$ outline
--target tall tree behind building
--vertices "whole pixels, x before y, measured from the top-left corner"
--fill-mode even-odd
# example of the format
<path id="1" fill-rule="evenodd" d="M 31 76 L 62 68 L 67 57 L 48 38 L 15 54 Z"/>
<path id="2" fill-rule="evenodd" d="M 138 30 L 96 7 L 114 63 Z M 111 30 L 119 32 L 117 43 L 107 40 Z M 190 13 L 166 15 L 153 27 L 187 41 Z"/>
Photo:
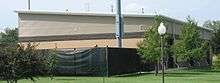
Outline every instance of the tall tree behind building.
<path id="1" fill-rule="evenodd" d="M 182 61 L 186 62 L 184 61 L 190 62 L 189 66 L 193 66 L 193 65 L 195 61 L 200 62 L 198 61 L 205 57 L 204 54 L 205 56 L 204 52 L 205 52 L 204 48 L 206 48 L 207 44 L 207 43 L 203 42 L 205 41 L 200 38 L 200 33 L 199 28 L 197 24 L 194 20 L 189 17 L 188 16 L 187 21 L 184 25 L 181 31 L 181 36 L 180 34 L 179 40 L 177 40 L 172 47 L 172 49 L 174 53 L 178 60 L 178 61 Z"/>
<path id="2" fill-rule="evenodd" d="M 212 48 L 213 46 L 214 52 L 215 54 L 219 54 L 220 52 L 220 21 L 206 21 L 203 26 L 206 28 L 211 29 L 213 34 L 212 35 L 210 42 L 211 41 Z"/>
<path id="3" fill-rule="evenodd" d="M 7 28 L 6 27 L 5 32 L 1 32 L 1 36 L 0 43 L 3 44 L 17 44 L 18 42 L 18 29 L 17 28 L 9 29 L 11 28 Z"/>

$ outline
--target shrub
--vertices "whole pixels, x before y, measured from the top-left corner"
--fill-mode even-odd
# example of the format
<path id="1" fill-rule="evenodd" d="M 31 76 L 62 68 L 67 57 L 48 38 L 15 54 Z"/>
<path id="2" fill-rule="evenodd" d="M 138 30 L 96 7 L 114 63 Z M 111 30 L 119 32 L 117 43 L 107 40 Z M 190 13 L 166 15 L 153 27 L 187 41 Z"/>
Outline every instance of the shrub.
<path id="1" fill-rule="evenodd" d="M 0 77 L 1 79 L 6 81 L 9 83 L 18 83 L 16 82 L 20 79 L 29 79 L 33 81 L 35 81 L 35 78 L 39 76 L 40 75 L 49 75 L 53 74 L 51 73 L 55 63 L 55 53 L 52 51 L 47 50 L 43 51 L 40 51 L 36 49 L 36 47 L 37 45 L 29 43 L 27 46 L 26 46 L 22 44 L 12 45 L 14 44 L 8 45 L 10 44 L 1 44 L 0 47 Z"/>

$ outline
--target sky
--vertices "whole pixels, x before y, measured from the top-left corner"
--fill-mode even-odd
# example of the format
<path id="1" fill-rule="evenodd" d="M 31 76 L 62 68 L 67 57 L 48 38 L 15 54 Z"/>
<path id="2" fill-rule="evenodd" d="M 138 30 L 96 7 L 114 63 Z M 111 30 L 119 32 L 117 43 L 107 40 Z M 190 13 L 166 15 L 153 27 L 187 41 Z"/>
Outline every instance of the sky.
<path id="1" fill-rule="evenodd" d="M 122 7 L 123 13 L 132 13 L 139 14 L 141 13 L 141 9 L 144 8 L 145 15 L 146 14 L 160 14 L 180 20 L 184 21 L 186 17 L 190 15 L 192 17 L 201 25 L 207 20 L 220 20 L 220 0 L 122 0 Z M 67 8 L 69 11 L 76 12 L 88 12 L 88 5 L 89 7 L 90 12 L 111 12 L 111 6 L 113 5 L 114 9 L 115 7 L 115 1 L 117 0 L 31 0 L 31 10 L 40 11 L 65 11 Z M 27 10 L 27 1 L 29 0 L 0 0 L 0 30 L 3 30 L 3 28 L 11 26 L 12 27 L 17 26 L 17 14 L 13 11 L 18 10 Z"/>

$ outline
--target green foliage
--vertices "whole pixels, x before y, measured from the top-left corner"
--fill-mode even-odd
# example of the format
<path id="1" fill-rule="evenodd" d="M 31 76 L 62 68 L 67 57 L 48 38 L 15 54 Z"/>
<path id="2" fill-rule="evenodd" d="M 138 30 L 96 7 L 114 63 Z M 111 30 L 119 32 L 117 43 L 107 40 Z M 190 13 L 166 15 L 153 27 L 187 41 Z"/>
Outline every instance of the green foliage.
<path id="1" fill-rule="evenodd" d="M 178 60 L 190 61 L 191 60 L 201 60 L 199 59 L 203 58 L 204 54 L 204 49 L 207 48 L 208 43 L 206 42 L 205 44 L 200 38 L 200 33 L 198 29 L 197 23 L 189 17 L 188 19 L 187 17 L 187 23 L 185 24 L 184 25 L 181 31 L 180 40 L 179 40 L 176 42 L 175 43 L 172 47 L 174 53 Z"/>
<path id="2" fill-rule="evenodd" d="M 220 69 L 220 56 L 214 56 L 213 59 L 213 67 L 212 65 L 213 69 Z"/>
<path id="3" fill-rule="evenodd" d="M 206 28 L 212 29 L 213 34 L 212 35 L 211 40 L 211 44 L 214 49 L 214 53 L 217 54 L 219 54 L 220 52 L 220 21 L 206 21 L 203 26 Z"/>
<path id="4" fill-rule="evenodd" d="M 54 51 L 55 50 L 38 50 L 36 49 L 37 45 L 36 44 L 28 43 L 27 45 L 21 44 L 18 43 L 18 40 L 17 29 L 6 29 L 5 33 L 2 33 L 2 37 L 0 45 L 0 79 L 7 81 L 9 83 L 16 83 L 18 80 L 23 79 L 29 79 L 33 81 L 40 75 L 51 75 L 53 74 L 53 70 L 56 62 L 56 55 Z"/>
<path id="5" fill-rule="evenodd" d="M 54 70 L 56 66 L 57 61 L 56 54 L 57 56 L 56 52 L 56 49 L 52 50 L 41 50 L 41 57 L 40 55 L 41 59 L 43 59 L 44 68 L 42 69 L 47 70 L 43 72 L 45 76 L 46 75 L 47 76 L 48 75 L 52 78 L 54 75 L 55 71 Z"/>
<path id="6" fill-rule="evenodd" d="M 158 28 L 160 24 L 163 20 L 164 19 L 160 16 L 156 16 L 155 19 L 155 21 L 152 27 L 148 27 L 145 29 L 144 40 L 139 43 L 138 44 L 138 54 L 142 56 L 142 58 L 146 60 L 155 61 L 159 59 L 160 59 L 160 36 L 157 31 Z"/>
<path id="7" fill-rule="evenodd" d="M 0 42 L 2 44 L 17 44 L 18 42 L 18 29 L 16 28 L 12 29 L 8 28 L 6 28 L 4 33 L 1 33 L 1 37 Z"/>
<path id="8" fill-rule="evenodd" d="M 141 57 L 147 60 L 151 60 L 154 61 L 158 59 L 160 56 L 160 50 L 159 46 L 160 48 L 159 36 L 157 35 L 160 35 L 155 32 L 155 28 L 151 27 L 146 31 L 145 35 L 145 39 L 141 42 L 138 44 L 138 53 L 143 56 Z"/>
<path id="9" fill-rule="evenodd" d="M 17 80 L 22 79 L 29 79 L 33 81 L 35 81 L 35 77 L 37 77 L 40 75 L 45 75 L 50 74 L 51 70 L 54 66 L 52 65 L 55 64 L 55 55 L 49 51 L 40 51 L 35 49 L 36 45 L 33 45 L 29 43 L 27 46 L 21 45 L 23 44 L 18 44 L 17 46 L 11 45 L 1 45 L 0 56 L 0 64 L 1 62 L 0 69 L 0 78 L 7 81 L 11 83 L 15 83 Z"/>
<path id="10" fill-rule="evenodd" d="M 203 27 L 210 29 L 214 30 L 212 31 L 215 32 L 220 29 L 220 21 L 211 21 L 210 20 L 206 21 L 203 25 Z"/>

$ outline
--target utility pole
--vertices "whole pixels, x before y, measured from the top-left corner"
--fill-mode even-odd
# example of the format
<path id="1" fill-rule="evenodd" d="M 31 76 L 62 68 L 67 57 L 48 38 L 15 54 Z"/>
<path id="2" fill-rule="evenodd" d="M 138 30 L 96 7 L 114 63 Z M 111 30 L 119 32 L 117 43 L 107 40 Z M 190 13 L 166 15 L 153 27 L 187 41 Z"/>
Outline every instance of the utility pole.
<path id="1" fill-rule="evenodd" d="M 116 18 L 116 34 L 117 44 L 119 48 L 122 48 L 122 44 L 123 32 L 123 26 L 124 24 L 123 23 L 121 11 L 121 0 L 116 0 L 116 4 L 117 8 L 116 7 L 117 12 L 116 16 L 115 20 Z"/>
<path id="2" fill-rule="evenodd" d="M 30 5 L 31 7 L 31 2 L 32 1 L 28 0 L 28 10 L 32 9 L 31 8 Z"/>

